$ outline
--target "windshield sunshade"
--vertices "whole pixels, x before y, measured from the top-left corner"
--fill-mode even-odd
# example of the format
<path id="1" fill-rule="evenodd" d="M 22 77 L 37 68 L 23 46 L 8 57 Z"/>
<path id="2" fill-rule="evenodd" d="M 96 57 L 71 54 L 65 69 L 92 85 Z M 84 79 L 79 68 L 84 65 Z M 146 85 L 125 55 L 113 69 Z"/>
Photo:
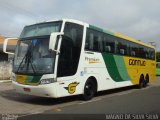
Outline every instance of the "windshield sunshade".
<path id="1" fill-rule="evenodd" d="M 25 38 L 29 37 L 38 36 L 49 35 L 54 32 L 59 32 L 61 27 L 62 22 L 60 21 L 56 22 L 52 22 L 37 24 L 29 26 L 26 26 L 23 30 L 20 36 L 20 38 Z"/>

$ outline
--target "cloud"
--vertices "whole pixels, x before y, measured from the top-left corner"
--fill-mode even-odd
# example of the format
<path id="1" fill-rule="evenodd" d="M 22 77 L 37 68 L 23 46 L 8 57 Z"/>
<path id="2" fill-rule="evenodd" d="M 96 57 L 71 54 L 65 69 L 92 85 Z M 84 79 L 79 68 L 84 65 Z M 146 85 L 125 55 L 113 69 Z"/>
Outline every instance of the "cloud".
<path id="1" fill-rule="evenodd" d="M 90 16 L 91 20 L 89 20 L 93 23 L 95 23 L 101 27 L 111 29 L 112 31 L 119 32 L 126 35 L 130 36 L 136 39 L 146 43 L 153 42 L 157 45 L 158 50 L 160 50 L 160 42 L 159 40 L 160 26 L 159 22 L 160 18 L 160 13 L 159 15 L 160 7 L 160 1 L 156 0 L 153 1 L 149 0 L 148 1 L 144 0 L 120 0 L 116 1 L 112 0 L 106 0 L 102 2 L 102 0 L 98 1 L 90 2 L 90 12 L 88 12 L 92 15 Z"/>
<path id="2" fill-rule="evenodd" d="M 160 22 L 160 13 L 159 15 L 160 7 L 160 1 L 158 0 L 119 0 L 66 0 L 68 1 L 62 0 L 47 0 L 43 1 L 35 0 L 26 0 L 28 1 L 16 0 L 13 1 L 9 0 L 0 0 L 0 33 L 7 36 L 11 36 L 15 37 L 19 35 L 25 25 L 31 24 L 36 22 L 49 20 L 58 18 L 71 18 L 81 20 L 88 23 L 117 32 L 124 34 L 147 43 L 153 40 L 156 44 L 159 51 L 160 49 L 160 43 L 159 39 L 160 27 L 159 20 Z"/>

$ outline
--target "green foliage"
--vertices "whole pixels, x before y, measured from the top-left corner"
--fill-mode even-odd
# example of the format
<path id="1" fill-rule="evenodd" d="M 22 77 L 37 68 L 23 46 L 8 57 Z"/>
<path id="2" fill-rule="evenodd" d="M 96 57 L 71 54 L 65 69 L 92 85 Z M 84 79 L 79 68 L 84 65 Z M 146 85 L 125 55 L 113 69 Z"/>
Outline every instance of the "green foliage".
<path id="1" fill-rule="evenodd" d="M 160 68 L 156 68 L 156 75 L 159 76 L 160 76 Z"/>

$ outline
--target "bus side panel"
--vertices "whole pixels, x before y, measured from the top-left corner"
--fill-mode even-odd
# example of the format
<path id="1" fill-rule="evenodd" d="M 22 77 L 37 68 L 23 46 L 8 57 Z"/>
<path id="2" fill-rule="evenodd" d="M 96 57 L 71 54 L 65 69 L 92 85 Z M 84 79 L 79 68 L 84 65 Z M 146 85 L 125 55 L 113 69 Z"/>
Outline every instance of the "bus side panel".
<path id="1" fill-rule="evenodd" d="M 89 54 L 86 52 L 84 56 L 84 72 L 85 74 L 84 75 L 89 77 L 87 78 L 91 77 L 91 76 L 96 78 L 98 86 L 97 85 L 98 89 L 96 90 L 100 91 L 108 89 L 111 89 L 116 87 L 115 83 L 110 76 L 106 68 L 103 58 L 101 53 L 93 52 L 91 53 L 93 54 Z"/>
<path id="2" fill-rule="evenodd" d="M 98 87 L 98 91 L 106 90 L 108 89 L 112 89 L 120 87 L 128 86 L 132 85 L 130 77 L 127 72 L 126 67 L 125 69 L 125 64 L 122 56 L 113 55 L 105 53 L 103 54 L 95 52 L 92 54 L 85 54 L 85 61 L 84 68 L 85 74 L 92 76 L 95 76 L 93 77 L 97 78 Z"/>
<path id="3" fill-rule="evenodd" d="M 130 57 L 124 57 L 126 67 L 133 84 L 139 84 L 139 80 L 141 75 L 143 74 L 145 78 L 147 74 L 149 75 L 149 79 L 150 81 L 155 80 L 155 63 L 156 65 L 155 61 L 151 60 L 142 59 Z"/>
<path id="4" fill-rule="evenodd" d="M 102 53 L 103 58 L 106 68 L 107 72 L 111 78 L 111 79 L 114 83 L 115 88 L 128 86 L 132 85 L 130 76 L 129 76 L 125 63 L 123 56 L 110 54 L 108 53 Z"/>

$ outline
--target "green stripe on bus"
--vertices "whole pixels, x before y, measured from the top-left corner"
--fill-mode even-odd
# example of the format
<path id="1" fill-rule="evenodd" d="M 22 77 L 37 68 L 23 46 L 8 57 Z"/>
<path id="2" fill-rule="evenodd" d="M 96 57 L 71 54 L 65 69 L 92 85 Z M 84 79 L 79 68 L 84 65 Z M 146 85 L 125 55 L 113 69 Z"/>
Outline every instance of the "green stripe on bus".
<path id="1" fill-rule="evenodd" d="M 112 32 L 108 30 L 104 30 L 98 27 L 91 25 L 89 25 L 89 28 L 96 30 L 100 32 L 106 33 L 114 36 L 115 34 Z"/>
<path id="2" fill-rule="evenodd" d="M 41 80 L 39 79 L 43 76 L 27 76 L 27 81 L 26 79 L 25 83 L 37 83 Z"/>
<path id="3" fill-rule="evenodd" d="M 120 75 L 117 67 L 116 62 L 113 55 L 105 53 L 102 54 L 102 55 L 105 62 L 106 67 L 111 77 L 114 81 L 119 82 L 124 81 Z"/>
<path id="4" fill-rule="evenodd" d="M 96 30 L 100 32 L 103 32 L 103 29 L 100 28 L 92 25 L 89 25 L 89 28 Z"/>
<path id="5" fill-rule="evenodd" d="M 39 82 L 42 76 L 34 76 L 32 82 L 37 83 Z"/>
<path id="6" fill-rule="evenodd" d="M 114 55 L 114 57 L 118 71 L 121 77 L 124 81 L 131 80 L 131 79 L 127 71 L 123 57 L 124 56 L 120 56 Z"/>
<path id="7" fill-rule="evenodd" d="M 127 70 L 125 66 L 124 60 L 122 56 L 112 55 L 107 53 L 103 53 L 102 55 L 105 62 L 106 67 L 112 79 L 117 82 L 126 81 L 131 80 L 130 76 L 128 74 Z"/>

